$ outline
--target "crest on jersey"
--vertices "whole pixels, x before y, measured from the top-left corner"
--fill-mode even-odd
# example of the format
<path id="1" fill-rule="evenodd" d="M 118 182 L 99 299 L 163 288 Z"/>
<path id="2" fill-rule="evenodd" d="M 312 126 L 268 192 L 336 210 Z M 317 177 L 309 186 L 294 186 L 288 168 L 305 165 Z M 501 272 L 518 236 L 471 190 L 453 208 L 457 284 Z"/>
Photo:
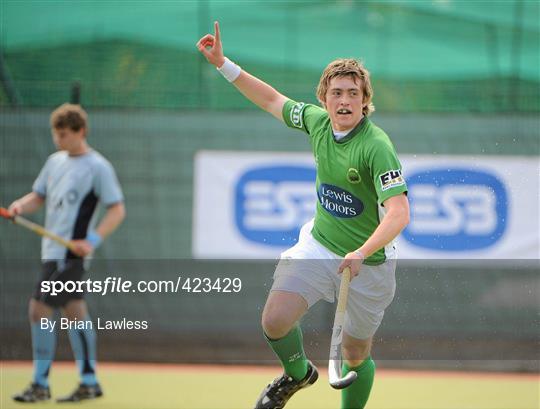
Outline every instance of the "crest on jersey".
<path id="1" fill-rule="evenodd" d="M 301 102 L 295 104 L 291 110 L 290 115 L 290 119 L 293 126 L 299 128 L 303 128 L 303 122 L 302 113 L 305 107 L 305 103 Z"/>
<path id="2" fill-rule="evenodd" d="M 350 183 L 355 184 L 357 184 L 361 182 L 361 177 L 357 169 L 353 168 L 349 168 L 349 169 L 347 172 L 347 179 Z"/>
<path id="3" fill-rule="evenodd" d="M 78 191 L 74 189 L 70 189 L 67 193 L 66 195 L 66 199 L 69 204 L 75 204 L 77 201 L 79 197 Z"/>

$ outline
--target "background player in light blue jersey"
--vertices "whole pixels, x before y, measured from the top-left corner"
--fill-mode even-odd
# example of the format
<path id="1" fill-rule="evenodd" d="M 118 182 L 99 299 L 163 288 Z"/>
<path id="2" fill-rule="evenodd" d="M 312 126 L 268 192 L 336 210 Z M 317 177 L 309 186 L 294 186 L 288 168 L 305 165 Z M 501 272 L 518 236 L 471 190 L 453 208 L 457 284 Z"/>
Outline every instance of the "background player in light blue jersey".
<path id="1" fill-rule="evenodd" d="M 122 191 L 113 168 L 107 160 L 87 144 L 88 115 L 79 105 L 63 104 L 51 114 L 51 127 L 53 140 L 59 151 L 49 157 L 33 185 L 32 192 L 14 201 L 8 209 L 12 216 L 35 212 L 45 203 L 46 207 L 45 227 L 62 238 L 71 241 L 75 248 L 73 252 L 47 238 L 43 238 L 41 251 L 42 273 L 29 304 L 29 315 L 31 327 L 34 370 L 33 381 L 27 389 L 13 397 L 16 402 L 35 402 L 50 399 L 48 377 L 56 346 L 56 334 L 48 328 L 41 328 L 41 318 L 53 318 L 54 310 L 59 307 L 63 315 L 71 321 L 91 321 L 82 292 L 62 293 L 55 296 L 41 292 L 41 282 L 45 280 L 80 281 L 84 274 L 84 258 L 91 254 L 120 224 L 125 216 Z M 96 398 L 103 394 L 96 377 L 96 335 L 92 325 L 84 325 L 85 329 L 68 329 L 71 344 L 80 372 L 81 382 L 72 394 L 58 400 L 64 403 Z M 106 206 L 106 211 L 96 228 L 96 209 L 99 202 Z"/>

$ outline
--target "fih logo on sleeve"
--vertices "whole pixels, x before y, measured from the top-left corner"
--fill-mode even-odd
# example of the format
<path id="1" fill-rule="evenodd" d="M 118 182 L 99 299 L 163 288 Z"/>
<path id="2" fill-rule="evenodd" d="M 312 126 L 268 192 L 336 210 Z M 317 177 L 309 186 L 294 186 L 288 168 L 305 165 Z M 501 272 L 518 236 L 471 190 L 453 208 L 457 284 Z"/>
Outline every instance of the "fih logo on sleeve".
<path id="1" fill-rule="evenodd" d="M 491 246 L 497 242 L 505 232 L 508 220 L 508 195 L 502 182 L 494 175 L 485 171 L 472 170 L 464 168 L 455 168 L 451 169 L 432 169 L 416 173 L 407 178 L 411 208 L 411 222 L 402 235 L 410 243 L 420 247 L 441 251 L 463 251 L 483 249 Z"/>
<path id="2" fill-rule="evenodd" d="M 305 103 L 301 102 L 295 104 L 291 110 L 290 115 L 291 122 L 294 126 L 298 128 L 303 128 L 302 111 L 303 111 L 305 107 Z"/>
<path id="3" fill-rule="evenodd" d="M 254 242 L 274 246 L 287 247 L 293 245 L 297 240 L 301 227 L 314 216 L 316 199 L 315 184 L 316 173 L 314 167 L 294 165 L 286 166 L 275 166 L 257 167 L 248 170 L 239 178 L 235 188 L 235 221 L 237 229 L 245 239 Z"/>

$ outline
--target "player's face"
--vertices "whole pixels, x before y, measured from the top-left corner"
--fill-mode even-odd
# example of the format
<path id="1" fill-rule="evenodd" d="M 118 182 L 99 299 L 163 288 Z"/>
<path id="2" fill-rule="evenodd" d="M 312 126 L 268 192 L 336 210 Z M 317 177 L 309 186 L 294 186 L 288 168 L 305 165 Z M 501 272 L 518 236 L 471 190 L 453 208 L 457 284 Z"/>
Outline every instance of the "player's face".
<path id="1" fill-rule="evenodd" d="M 360 80 L 349 75 L 342 77 L 336 77 L 330 80 L 326 96 L 325 107 L 328 112 L 334 129 L 338 131 L 343 131 L 352 129 L 359 123 L 363 116 L 362 110 L 363 108 L 363 95 L 361 87 L 362 85 Z"/>
<path id="2" fill-rule="evenodd" d="M 84 147 L 85 139 L 85 129 L 81 129 L 78 131 L 74 131 L 69 128 L 54 128 L 52 131 L 53 141 L 56 146 L 58 150 L 66 150 L 70 154 L 79 154 Z"/>

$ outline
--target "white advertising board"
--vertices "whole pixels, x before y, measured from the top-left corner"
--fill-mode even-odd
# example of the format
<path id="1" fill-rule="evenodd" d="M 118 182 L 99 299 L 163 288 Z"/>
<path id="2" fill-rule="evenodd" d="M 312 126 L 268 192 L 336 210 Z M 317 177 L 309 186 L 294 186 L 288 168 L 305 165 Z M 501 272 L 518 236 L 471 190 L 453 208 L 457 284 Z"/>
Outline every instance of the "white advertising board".
<path id="1" fill-rule="evenodd" d="M 398 240 L 399 257 L 408 259 L 540 259 L 540 191 L 540 165 L 537 157 L 484 156 L 400 155 L 403 171 L 408 184 L 411 209 L 411 221 Z M 317 198 L 315 187 L 315 167 L 310 153 L 200 151 L 195 158 L 193 237 L 193 256 L 199 258 L 274 258 L 296 241 L 300 227 L 314 215 Z"/>

